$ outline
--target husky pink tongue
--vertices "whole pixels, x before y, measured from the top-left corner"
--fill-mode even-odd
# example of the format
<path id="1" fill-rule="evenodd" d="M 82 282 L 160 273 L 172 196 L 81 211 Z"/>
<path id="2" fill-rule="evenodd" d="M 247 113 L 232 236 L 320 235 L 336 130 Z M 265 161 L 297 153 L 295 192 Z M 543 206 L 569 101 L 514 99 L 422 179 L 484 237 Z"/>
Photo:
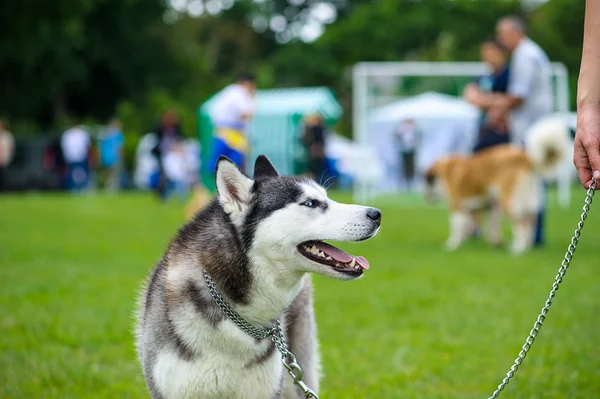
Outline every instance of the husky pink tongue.
<path id="1" fill-rule="evenodd" d="M 370 268 L 369 262 L 365 258 L 361 256 L 355 257 L 335 247 L 325 243 L 321 242 L 316 242 L 315 245 L 319 250 L 330 256 L 334 259 L 342 263 L 350 263 L 354 258 L 356 262 L 362 269 L 367 270 Z"/>

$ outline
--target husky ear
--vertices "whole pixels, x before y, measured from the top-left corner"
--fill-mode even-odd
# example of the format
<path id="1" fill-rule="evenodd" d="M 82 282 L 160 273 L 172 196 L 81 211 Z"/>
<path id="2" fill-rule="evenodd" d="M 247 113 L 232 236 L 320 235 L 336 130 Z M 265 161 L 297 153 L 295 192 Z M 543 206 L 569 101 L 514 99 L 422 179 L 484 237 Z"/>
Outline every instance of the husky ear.
<path id="1" fill-rule="evenodd" d="M 278 177 L 279 175 L 275 168 L 268 158 L 264 155 L 259 155 L 256 160 L 254 171 L 254 179 L 256 180 L 269 178 Z"/>
<path id="2" fill-rule="evenodd" d="M 234 222 L 238 217 L 243 216 L 250 203 L 251 197 L 251 192 L 253 181 L 249 178 L 228 158 L 222 156 L 217 160 L 216 171 L 216 186 L 219 201 L 226 213 L 230 214 Z"/>

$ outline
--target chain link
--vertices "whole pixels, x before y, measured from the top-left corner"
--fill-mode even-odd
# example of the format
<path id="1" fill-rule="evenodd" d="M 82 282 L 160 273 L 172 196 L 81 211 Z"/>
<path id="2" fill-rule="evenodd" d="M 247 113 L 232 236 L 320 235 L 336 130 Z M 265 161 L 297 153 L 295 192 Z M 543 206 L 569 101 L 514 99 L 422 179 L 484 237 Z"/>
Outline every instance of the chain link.
<path id="1" fill-rule="evenodd" d="M 229 305 L 218 292 L 214 282 L 208 273 L 204 272 L 204 277 L 211 296 L 223 313 L 240 329 L 250 336 L 256 339 L 261 340 L 269 336 L 276 347 L 281 354 L 283 365 L 293 379 L 295 384 L 299 386 L 303 391 L 306 399 L 319 399 L 316 393 L 307 386 L 302 380 L 303 375 L 302 370 L 292 352 L 289 351 L 279 319 L 274 321 L 274 327 L 268 328 L 255 327 L 246 321 L 234 310 Z"/>
<path id="2" fill-rule="evenodd" d="M 592 202 L 596 187 L 596 182 L 593 178 L 587 191 L 582 213 L 578 224 L 557 274 L 548 298 L 526 340 L 514 363 L 501 383 L 494 392 L 488 399 L 493 399 L 497 398 L 513 377 L 533 344 L 541 328 L 557 291 L 565 275 L 576 250 L 580 236 Z"/>
<path id="3" fill-rule="evenodd" d="M 319 399 L 316 393 L 307 386 L 302 380 L 303 375 L 302 370 L 298 364 L 294 355 L 288 349 L 279 320 L 277 320 L 275 330 L 271 338 L 276 347 L 282 355 L 282 363 L 290 375 L 293 379 L 295 384 L 299 386 L 303 391 L 305 398 L 309 399 L 310 398 Z"/>
<path id="4" fill-rule="evenodd" d="M 255 339 L 261 340 L 271 335 L 274 328 L 265 328 L 255 327 L 243 319 L 238 313 L 234 311 L 218 292 L 214 282 L 210 276 L 204 271 L 204 276 L 207 286 L 212 297 L 223 313 L 240 329 Z"/>

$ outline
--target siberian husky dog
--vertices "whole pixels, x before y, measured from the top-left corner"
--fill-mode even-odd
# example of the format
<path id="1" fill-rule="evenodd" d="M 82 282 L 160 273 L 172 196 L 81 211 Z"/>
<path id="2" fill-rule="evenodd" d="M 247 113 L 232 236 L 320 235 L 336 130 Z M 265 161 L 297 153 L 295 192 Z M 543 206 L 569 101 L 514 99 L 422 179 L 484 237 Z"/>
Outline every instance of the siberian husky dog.
<path id="1" fill-rule="evenodd" d="M 136 346 L 148 388 L 153 399 L 209 398 L 238 399 L 304 398 L 303 393 L 283 368 L 282 359 L 270 337 L 262 339 L 253 338 L 234 323 L 215 300 L 215 293 L 245 322 L 259 329 L 267 329 L 279 321 L 288 346 L 302 369 L 304 383 L 318 394 L 320 369 L 309 271 L 340 280 L 359 279 L 370 266 L 364 257 L 351 255 L 323 241 L 363 241 L 375 236 L 380 228 L 381 213 L 378 209 L 354 205 L 341 204 L 329 199 L 324 189 L 312 180 L 294 177 L 280 177 L 266 156 L 260 156 L 256 161 L 252 180 L 225 156 L 219 159 L 216 170 L 217 197 L 180 230 L 149 278 L 140 299 L 136 330 Z M 215 286 L 211 291 L 209 281 Z"/>
<path id="2" fill-rule="evenodd" d="M 543 181 L 554 178 L 558 168 L 567 159 L 572 148 L 571 134 L 567 126 L 552 120 L 543 120 L 533 125 L 527 132 L 525 146 L 521 148 L 508 144 L 495 146 L 469 157 L 457 155 L 441 158 L 426 172 L 427 195 L 430 200 L 443 195 L 448 202 L 450 213 L 450 235 L 446 243 L 447 250 L 455 250 L 470 236 L 473 226 L 471 211 L 484 210 L 489 212 L 490 229 L 486 232 L 488 241 L 499 246 L 501 242 L 501 216 L 507 216 L 513 225 L 513 238 L 510 251 L 516 255 L 530 250 L 533 244 L 537 213 L 543 208 Z"/>

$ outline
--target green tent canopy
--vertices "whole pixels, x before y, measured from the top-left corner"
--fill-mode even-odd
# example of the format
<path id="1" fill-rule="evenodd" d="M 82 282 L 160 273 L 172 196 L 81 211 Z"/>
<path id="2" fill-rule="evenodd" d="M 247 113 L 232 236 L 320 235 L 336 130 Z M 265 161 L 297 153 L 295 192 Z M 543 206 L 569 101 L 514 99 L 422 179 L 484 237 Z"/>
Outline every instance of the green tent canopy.
<path id="1" fill-rule="evenodd" d="M 286 88 L 280 89 L 258 90 L 256 97 L 256 111 L 249 129 L 250 149 L 248 168 L 259 154 L 264 154 L 269 157 L 281 174 L 286 175 L 296 174 L 303 171 L 299 160 L 304 158 L 303 149 L 299 141 L 302 118 L 309 113 L 319 112 L 324 118 L 328 125 L 333 125 L 342 117 L 343 109 L 331 90 L 326 87 L 313 87 L 309 88 Z M 212 146 L 213 128 L 210 116 L 218 93 L 198 107 L 198 135 L 202 150 L 202 165 L 207 165 L 211 157 Z M 214 179 L 212 170 L 206 170 L 205 166 L 202 170 L 202 181 L 207 188 L 214 192 Z"/>

